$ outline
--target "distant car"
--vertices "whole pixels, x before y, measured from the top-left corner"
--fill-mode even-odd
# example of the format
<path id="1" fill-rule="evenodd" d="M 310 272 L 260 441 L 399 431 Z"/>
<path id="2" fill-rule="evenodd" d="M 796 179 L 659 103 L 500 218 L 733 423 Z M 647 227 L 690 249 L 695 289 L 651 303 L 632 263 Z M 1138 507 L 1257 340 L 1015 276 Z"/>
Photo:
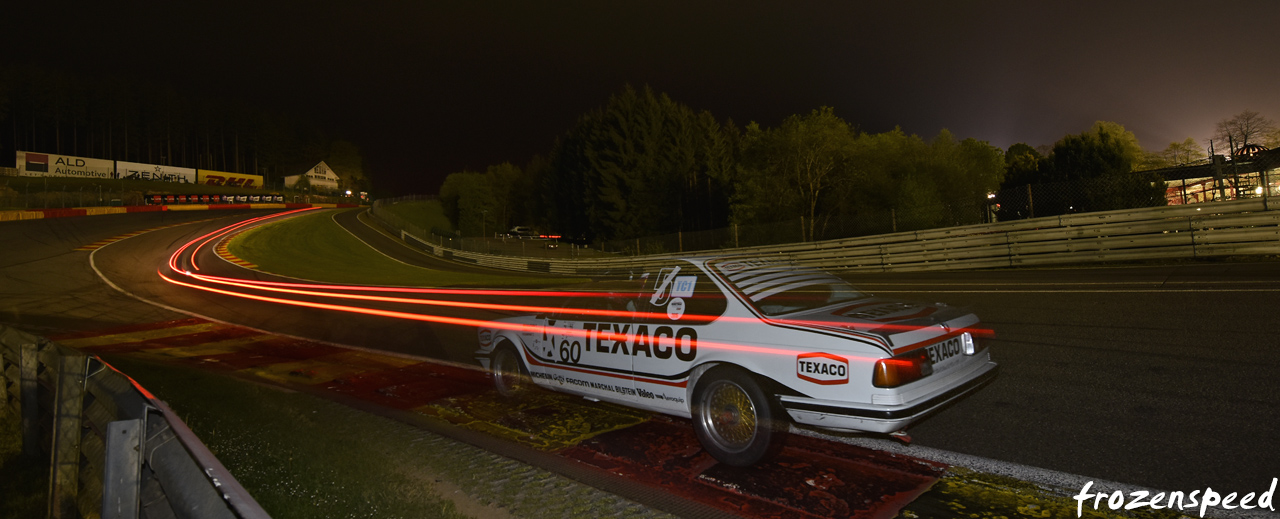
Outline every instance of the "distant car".
<path id="1" fill-rule="evenodd" d="M 754 464 L 775 449 L 788 420 L 836 430 L 894 433 L 994 378 L 997 368 L 984 345 L 985 332 L 974 314 L 941 304 L 913 304 L 872 297 L 833 275 L 755 259 L 700 259 L 659 261 L 620 280 L 600 283 L 598 295 L 571 298 L 557 311 L 498 320 L 480 329 L 477 358 L 491 373 L 498 392 L 512 396 L 532 385 L 691 419 L 703 447 L 717 460 L 736 467 Z"/>
<path id="2" fill-rule="evenodd" d="M 521 239 L 529 239 L 538 237 L 538 233 L 533 228 L 525 226 L 515 226 L 510 229 L 507 234 L 507 237 Z"/>
<path id="3" fill-rule="evenodd" d="M 558 249 L 559 247 L 559 243 L 555 241 L 548 241 L 542 246 L 546 249 Z"/>

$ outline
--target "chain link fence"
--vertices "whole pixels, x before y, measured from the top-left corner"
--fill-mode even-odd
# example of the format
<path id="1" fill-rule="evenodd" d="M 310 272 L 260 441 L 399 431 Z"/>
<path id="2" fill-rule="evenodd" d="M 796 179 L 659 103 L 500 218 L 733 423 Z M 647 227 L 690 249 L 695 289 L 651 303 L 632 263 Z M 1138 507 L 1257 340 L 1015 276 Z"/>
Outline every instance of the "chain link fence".
<path id="1" fill-rule="evenodd" d="M 1224 175 L 1220 178 L 1209 177 L 1172 180 L 1167 182 L 1167 197 L 1170 205 L 1176 205 L 1255 198 L 1263 196 L 1272 197 L 1280 195 L 1280 174 L 1274 171 L 1262 171 L 1239 174 Z"/>
<path id="2" fill-rule="evenodd" d="M 45 209 L 139 205 L 144 205 L 144 192 L 125 189 L 115 185 L 104 185 L 98 188 L 67 190 L 45 190 L 42 181 L 17 178 L 0 178 L 0 210 Z"/>
<path id="3" fill-rule="evenodd" d="M 422 202 L 438 200 L 436 196 L 430 195 L 412 195 L 400 197 L 374 200 L 371 211 L 374 216 L 389 228 L 402 231 L 422 241 L 445 248 L 459 249 L 461 244 L 460 236 L 455 232 L 433 227 L 427 227 L 390 208 L 395 205 L 406 202 Z"/>
<path id="4" fill-rule="evenodd" d="M 707 251 L 849 238 L 1089 212 L 1237 200 L 1280 195 L 1280 153 L 1270 152 L 1228 162 L 1220 157 L 1215 162 L 1097 179 L 1082 179 L 1026 185 L 1004 189 L 981 198 L 954 200 L 940 205 L 867 210 L 851 214 L 818 216 L 814 222 L 802 218 L 763 224 L 737 225 L 721 228 L 601 242 L 596 248 L 564 244 L 552 249 L 545 240 L 520 240 L 502 237 L 499 231 L 492 237 L 462 238 L 457 232 L 437 228 L 425 229 L 386 211 L 378 212 L 379 204 L 436 199 L 432 195 L 380 200 L 373 211 L 386 222 L 434 245 L 459 250 L 499 255 L 556 258 L 610 255 L 627 256 Z"/>
<path id="5" fill-rule="evenodd" d="M 1280 195 L 1279 174 L 1265 170 L 1223 175 L 1216 177 L 1164 180 L 1156 173 L 1144 172 L 1117 178 L 1087 179 L 1026 185 L 1001 190 L 982 199 L 957 201 L 934 206 L 899 208 L 836 216 L 819 216 L 813 224 L 812 241 L 839 239 L 1088 212 L 1234 200 Z M 704 251 L 803 242 L 808 222 L 802 218 L 767 224 L 731 226 L 724 228 L 604 242 L 601 250 L 622 255 L 639 255 Z"/>
<path id="6" fill-rule="evenodd" d="M 1111 178 L 1073 180 L 1020 186 L 999 191 L 991 199 L 995 204 L 992 211 L 998 221 L 1008 221 L 1048 216 L 1168 205 L 1166 184 L 1158 175 L 1137 173 L 1132 176 Z"/>
<path id="7" fill-rule="evenodd" d="M 460 232 L 429 224 L 426 218 L 420 214 L 417 222 L 410 215 L 413 211 L 399 211 L 393 206 L 406 202 L 424 202 L 438 200 L 434 195 L 412 195 L 394 198 L 380 199 L 373 203 L 371 214 L 390 230 L 406 233 L 421 242 L 451 250 L 508 256 L 557 259 L 612 256 L 600 250 L 554 239 L 532 238 L 520 238 L 509 236 L 501 229 L 494 229 L 491 236 L 477 237 L 463 237 Z"/>
<path id="8" fill-rule="evenodd" d="M 658 236 L 603 242 L 602 251 L 624 255 L 640 255 L 704 251 L 805 242 L 805 236 L 812 226 L 812 241 L 818 241 L 991 222 L 995 221 L 995 202 L 984 199 L 966 200 L 934 206 L 899 209 L 893 208 L 886 211 L 867 211 L 850 215 L 819 215 L 814 223 L 803 218 L 763 224 L 739 225 L 710 230 L 682 232 Z"/>

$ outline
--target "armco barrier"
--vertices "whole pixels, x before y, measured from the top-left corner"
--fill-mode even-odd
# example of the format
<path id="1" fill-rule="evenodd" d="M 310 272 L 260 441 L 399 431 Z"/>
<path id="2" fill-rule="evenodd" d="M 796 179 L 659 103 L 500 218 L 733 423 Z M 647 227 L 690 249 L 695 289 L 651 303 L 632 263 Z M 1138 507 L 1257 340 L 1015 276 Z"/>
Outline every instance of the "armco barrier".
<path id="1" fill-rule="evenodd" d="M 805 267 L 860 272 L 968 269 L 1245 255 L 1280 255 L 1280 211 L 1269 207 L 1266 197 L 1244 200 L 1087 213 L 816 242 L 696 252 L 700 255 L 752 255 Z M 672 254 L 604 259 L 536 259 L 491 255 L 443 248 L 390 223 L 394 218 L 382 218 L 376 205 L 370 213 L 385 227 L 433 255 L 481 266 L 503 269 L 581 275 L 627 268 L 664 258 L 680 257 Z"/>
<path id="2" fill-rule="evenodd" d="M 36 460 L 48 455 L 50 470 L 49 518 L 100 517 L 104 519 L 150 517 L 257 519 L 269 517 L 167 405 L 98 358 L 0 324 L 0 414 L 21 417 L 24 455 Z"/>

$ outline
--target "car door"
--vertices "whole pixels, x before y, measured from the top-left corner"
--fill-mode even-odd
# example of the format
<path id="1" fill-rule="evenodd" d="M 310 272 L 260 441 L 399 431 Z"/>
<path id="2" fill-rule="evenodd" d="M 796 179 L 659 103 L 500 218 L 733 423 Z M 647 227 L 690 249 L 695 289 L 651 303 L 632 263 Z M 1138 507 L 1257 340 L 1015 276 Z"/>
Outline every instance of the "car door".
<path id="1" fill-rule="evenodd" d="M 646 272 L 644 290 L 634 301 L 636 310 L 632 354 L 637 396 L 642 405 L 660 410 L 680 410 L 686 406 L 685 397 L 688 376 L 692 368 L 697 365 L 699 356 L 698 344 L 726 309 L 726 299 L 716 284 L 694 264 L 681 261 L 652 267 Z"/>
<path id="2" fill-rule="evenodd" d="M 631 338 L 635 326 L 625 306 L 625 296 L 604 289 L 599 295 L 573 298 L 559 313 L 544 317 L 543 333 L 538 343 L 538 356 L 557 383 L 558 389 L 627 404 L 634 401 L 636 393 L 632 379 L 632 357 Z"/>

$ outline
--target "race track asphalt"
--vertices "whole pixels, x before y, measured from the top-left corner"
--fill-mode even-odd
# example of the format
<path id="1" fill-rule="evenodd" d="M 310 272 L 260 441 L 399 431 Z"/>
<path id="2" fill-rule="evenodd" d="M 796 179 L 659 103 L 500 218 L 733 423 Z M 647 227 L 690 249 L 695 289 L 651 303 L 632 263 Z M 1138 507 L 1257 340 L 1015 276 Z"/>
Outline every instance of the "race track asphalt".
<path id="1" fill-rule="evenodd" d="M 970 307 L 997 334 L 991 349 L 1002 374 L 987 388 L 910 428 L 914 444 L 1068 473 L 1159 489 L 1191 491 L 1204 488 L 1265 489 L 1280 467 L 1280 452 L 1270 447 L 1280 441 L 1280 429 L 1270 425 L 1280 414 L 1280 319 L 1280 261 L 1242 260 L 1162 264 L 945 272 L 846 274 L 855 285 L 881 296 Z M 379 233 L 351 211 L 336 218 L 345 228 L 374 244 Z M 383 250 L 407 249 L 404 245 L 388 243 Z"/>
<path id="2" fill-rule="evenodd" d="M 910 429 L 917 445 L 1159 489 L 1189 491 L 1211 487 L 1233 491 L 1264 490 L 1280 466 L 1280 430 L 1271 424 L 1280 414 L 1276 351 L 1280 345 L 1280 261 L 1212 261 L 1181 264 L 960 272 L 847 275 L 857 286 L 888 297 L 968 306 L 996 331 L 992 352 L 1002 374 L 986 388 Z M 241 325 L 320 340 L 469 363 L 474 339 L 469 330 L 373 317 L 336 317 L 323 310 L 296 309 L 186 290 L 160 281 L 154 271 L 179 244 L 231 221 L 232 213 L 142 214 L 0 223 L 0 238 L 11 245 L 0 257 L 0 322 L 40 333 L 53 330 L 74 331 L 117 324 L 175 319 L 181 315 L 129 298 L 103 285 L 88 265 L 87 252 L 72 249 L 121 233 L 189 220 L 221 220 L 157 230 L 103 248 L 94 257 L 104 275 L 137 296 Z M 379 240 L 377 231 L 343 213 L 340 223 L 388 254 L 409 254 Z M 489 319 L 497 314 L 479 312 L 468 316 Z"/>

